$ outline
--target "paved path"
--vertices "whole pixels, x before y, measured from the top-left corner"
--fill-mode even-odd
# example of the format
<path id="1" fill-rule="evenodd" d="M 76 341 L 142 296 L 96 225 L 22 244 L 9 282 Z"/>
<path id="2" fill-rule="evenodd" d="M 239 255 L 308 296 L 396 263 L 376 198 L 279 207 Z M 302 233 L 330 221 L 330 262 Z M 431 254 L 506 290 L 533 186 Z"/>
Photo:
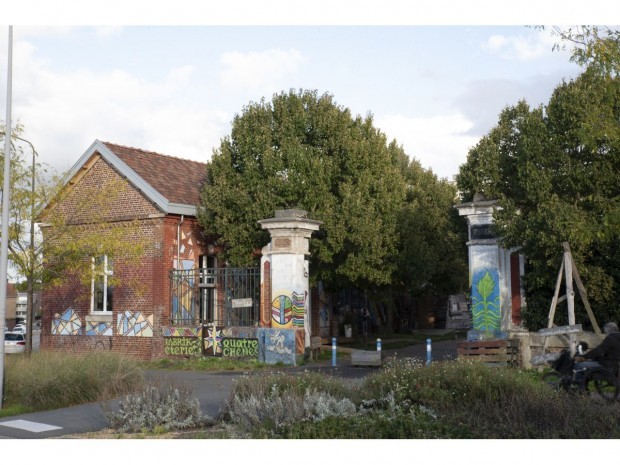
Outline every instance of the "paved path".
<path id="1" fill-rule="evenodd" d="M 74 434 L 79 434 L 97 431 L 108 428 L 103 409 L 118 409 L 118 399 L 104 404 L 94 403 L 53 410 L 0 418 L 0 438 L 29 439 L 51 438 Z M 225 404 L 230 394 L 233 381 L 237 378 L 248 375 L 241 372 L 214 372 L 153 370 L 146 372 L 146 379 L 154 383 L 170 383 L 191 388 L 193 396 L 199 400 L 203 414 L 216 418 Z M 338 366 L 332 367 L 330 361 L 311 363 L 298 367 L 278 367 L 277 371 L 295 372 L 316 371 L 351 380 L 360 380 L 377 369 L 370 367 L 352 367 L 349 360 L 338 360 Z M 432 360 L 436 361 L 456 358 L 456 346 L 458 341 L 433 342 L 431 350 Z M 426 361 L 426 344 L 399 349 L 382 351 L 384 357 L 411 357 Z"/>

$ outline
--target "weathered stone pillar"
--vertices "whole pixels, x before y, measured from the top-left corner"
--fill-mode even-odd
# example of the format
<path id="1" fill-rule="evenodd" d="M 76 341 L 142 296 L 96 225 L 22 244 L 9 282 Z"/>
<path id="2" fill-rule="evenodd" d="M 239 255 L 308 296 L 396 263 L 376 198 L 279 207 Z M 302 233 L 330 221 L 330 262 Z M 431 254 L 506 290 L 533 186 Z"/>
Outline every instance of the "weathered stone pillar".
<path id="1" fill-rule="evenodd" d="M 520 332 L 520 316 L 519 311 L 524 302 L 520 279 L 523 273 L 523 257 L 519 254 L 502 247 L 493 231 L 493 213 L 497 206 L 497 200 L 487 200 L 482 196 L 477 194 L 472 202 L 456 205 L 460 216 L 466 216 L 469 230 L 469 274 L 471 289 L 471 307 L 473 328 L 468 334 L 468 340 L 507 338 L 509 332 Z"/>
<path id="2" fill-rule="evenodd" d="M 271 236 L 271 242 L 262 249 L 261 270 L 269 269 L 269 277 L 265 273 L 261 274 L 261 288 L 270 293 L 269 299 L 263 298 L 263 305 L 261 311 L 261 325 L 277 329 L 296 330 L 296 353 L 303 353 L 310 345 L 311 324 L 310 311 L 309 266 L 307 258 L 309 254 L 309 239 L 314 231 L 318 230 L 321 222 L 307 218 L 307 212 L 302 210 L 277 210 L 274 218 L 258 221 L 262 228 L 268 230 Z M 270 279 L 270 283 L 263 280 Z"/>

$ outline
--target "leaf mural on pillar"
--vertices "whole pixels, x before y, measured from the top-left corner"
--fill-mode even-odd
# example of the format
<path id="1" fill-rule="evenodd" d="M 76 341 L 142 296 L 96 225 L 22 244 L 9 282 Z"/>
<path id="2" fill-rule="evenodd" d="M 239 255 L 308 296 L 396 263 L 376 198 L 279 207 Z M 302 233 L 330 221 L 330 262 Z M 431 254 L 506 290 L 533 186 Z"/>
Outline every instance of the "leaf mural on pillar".
<path id="1" fill-rule="evenodd" d="M 500 330 L 501 314 L 500 301 L 497 271 L 491 270 L 484 270 L 476 274 L 472 288 L 472 308 L 473 326 L 475 330 L 486 331 Z"/>

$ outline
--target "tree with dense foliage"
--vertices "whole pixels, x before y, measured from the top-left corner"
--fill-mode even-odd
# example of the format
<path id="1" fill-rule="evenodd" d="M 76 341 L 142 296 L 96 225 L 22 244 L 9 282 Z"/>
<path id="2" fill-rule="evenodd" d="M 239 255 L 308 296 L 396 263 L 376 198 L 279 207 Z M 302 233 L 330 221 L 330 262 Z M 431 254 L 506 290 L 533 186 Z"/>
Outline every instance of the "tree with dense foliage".
<path id="1" fill-rule="evenodd" d="M 398 256 L 398 267 L 395 276 L 394 284 L 419 294 L 429 291 L 441 295 L 445 295 L 466 289 L 468 277 L 467 260 L 467 228 L 454 206 L 457 197 L 456 186 L 444 180 L 437 179 L 433 172 L 422 167 L 416 159 L 409 162 L 403 171 L 407 185 L 407 194 L 399 215 L 399 229 L 401 236 L 400 252 Z"/>
<path id="2" fill-rule="evenodd" d="M 525 282 L 527 306 L 522 315 L 529 329 L 537 329 L 545 325 L 563 252 L 562 243 L 568 241 L 585 286 L 596 317 L 602 321 L 620 317 L 620 255 L 618 251 L 620 218 L 620 80 L 600 73 L 600 68 L 588 68 L 577 79 L 559 84 L 546 107 L 530 109 L 524 101 L 501 112 L 498 125 L 472 149 L 457 178 L 464 200 L 470 200 L 476 191 L 498 200 L 499 209 L 495 216 L 497 229 L 506 247 L 519 247 L 526 256 L 526 271 Z M 587 326 L 588 318 L 577 300 L 577 318 Z M 567 317 L 565 312 L 557 310 L 556 323 Z"/>
<path id="3" fill-rule="evenodd" d="M 425 171 L 417 164 L 410 165 L 409 158 L 395 142 L 387 143 L 386 136 L 373 126 L 373 117 L 352 116 L 349 109 L 337 105 L 330 94 L 318 95 L 315 90 L 275 94 L 271 102 L 250 103 L 233 121 L 231 135 L 224 138 L 208 164 L 208 179 L 203 191 L 198 217 L 206 233 L 219 236 L 228 264 L 245 266 L 256 262 L 255 252 L 269 242 L 269 235 L 258 226 L 257 221 L 272 217 L 277 209 L 298 208 L 308 211 L 310 217 L 324 223 L 311 239 L 312 281 L 322 280 L 328 288 L 391 286 L 395 276 L 405 274 L 400 267 L 420 258 L 438 268 L 437 257 L 422 257 L 423 253 L 430 254 L 432 249 L 411 251 L 412 255 L 405 260 L 402 247 L 407 236 L 423 237 L 421 233 L 406 231 L 408 225 L 415 224 L 415 214 L 426 215 L 429 209 L 446 207 L 450 188 L 434 186 L 439 183 L 434 177 L 425 179 Z M 442 214 L 432 210 L 429 221 L 443 228 L 447 224 L 438 218 Z M 421 190 L 427 188 L 442 192 L 441 201 Z M 429 280 L 408 275 L 407 285 Z M 415 273 L 424 274 L 426 269 L 421 264 Z"/>

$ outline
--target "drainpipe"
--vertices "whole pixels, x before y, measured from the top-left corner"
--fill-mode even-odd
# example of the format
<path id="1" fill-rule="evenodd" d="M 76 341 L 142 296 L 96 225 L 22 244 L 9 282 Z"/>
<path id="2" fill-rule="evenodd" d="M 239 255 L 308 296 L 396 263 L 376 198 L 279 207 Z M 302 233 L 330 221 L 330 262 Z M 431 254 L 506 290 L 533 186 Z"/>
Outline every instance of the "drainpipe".
<path id="1" fill-rule="evenodd" d="M 177 269 L 179 270 L 183 269 L 181 268 L 180 251 L 180 228 L 183 223 L 184 219 L 184 215 L 181 215 L 181 218 L 179 224 L 178 222 L 177 231 Z"/>

